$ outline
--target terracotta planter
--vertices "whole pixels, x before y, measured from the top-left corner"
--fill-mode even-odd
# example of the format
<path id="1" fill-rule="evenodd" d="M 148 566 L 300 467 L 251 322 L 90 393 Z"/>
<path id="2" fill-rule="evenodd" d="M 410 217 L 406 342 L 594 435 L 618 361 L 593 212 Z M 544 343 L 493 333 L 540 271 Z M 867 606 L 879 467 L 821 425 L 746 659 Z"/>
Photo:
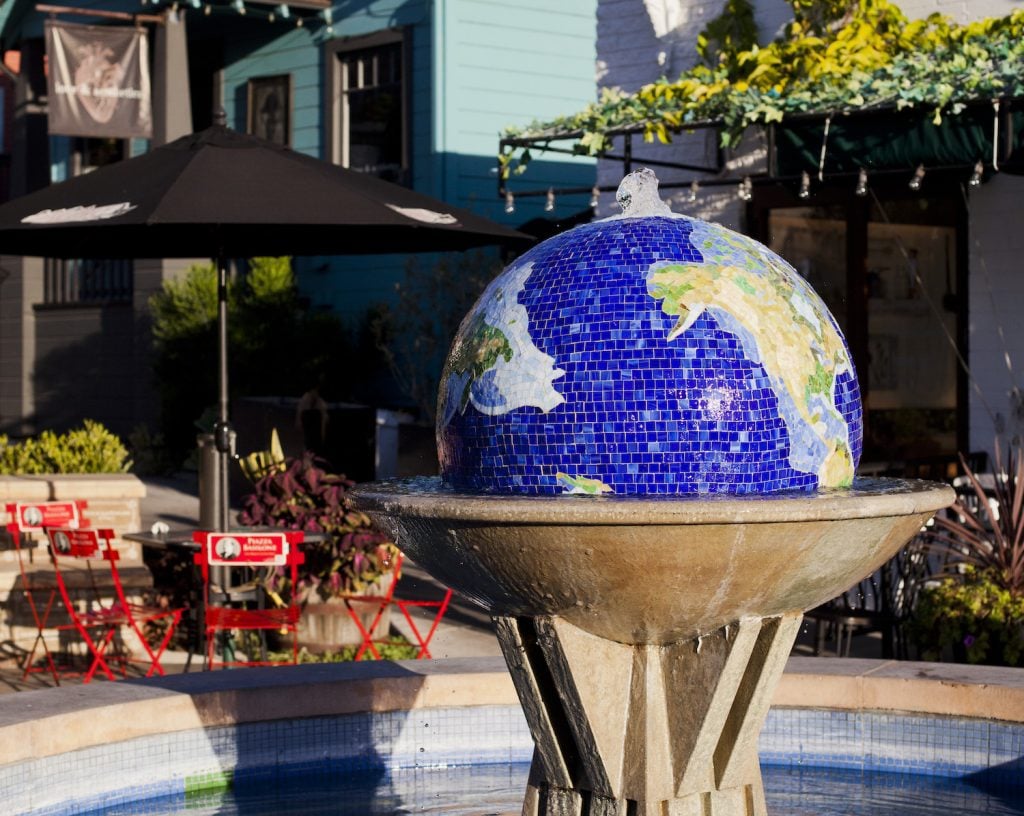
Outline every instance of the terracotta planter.
<path id="1" fill-rule="evenodd" d="M 302 612 L 298 633 L 300 645 L 313 652 L 335 651 L 342 646 L 360 645 L 363 637 L 348 611 L 342 598 L 332 598 L 325 602 L 317 603 L 307 603 Z M 380 604 L 370 601 L 354 601 L 350 604 L 359 617 L 364 628 L 368 630 L 380 608 Z M 394 581 L 394 574 L 388 573 L 360 594 L 364 596 L 383 597 L 388 594 Z M 373 634 L 376 639 L 387 637 L 390 627 L 390 606 L 384 608 Z"/>

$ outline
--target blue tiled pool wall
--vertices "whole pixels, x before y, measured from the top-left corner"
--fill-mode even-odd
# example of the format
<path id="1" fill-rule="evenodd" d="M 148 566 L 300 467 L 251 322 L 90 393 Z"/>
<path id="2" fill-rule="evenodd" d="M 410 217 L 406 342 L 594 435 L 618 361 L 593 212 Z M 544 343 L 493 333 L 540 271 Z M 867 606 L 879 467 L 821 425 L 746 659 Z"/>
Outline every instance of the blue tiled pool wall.
<path id="1" fill-rule="evenodd" d="M 686 332 L 686 340 L 666 341 L 677 318 L 663 313 L 658 301 L 649 294 L 645 277 L 651 265 L 663 261 L 702 262 L 702 256 L 690 239 L 693 221 L 673 218 L 651 218 L 585 225 L 551 239 L 520 258 L 515 267 L 534 266 L 519 299 L 530 319 L 529 338 L 566 373 L 552 382 L 565 401 L 546 413 L 531 404 L 489 415 L 471 407 L 458 411 L 438 432 L 442 474 L 455 488 L 533 494 L 562 493 L 556 472 L 599 478 L 617 493 L 664 494 L 703 493 L 754 493 L 818 487 L 817 475 L 792 469 L 789 462 L 791 440 L 779 410 L 778 398 L 764 366 L 748 359 L 734 334 L 723 329 L 710 311 L 702 314 Z M 859 389 L 854 374 L 840 374 L 835 389 L 836 407 L 851 431 L 850 445 L 854 463 L 859 461 L 862 445 L 862 419 Z M 731 395 L 720 408 L 715 394 Z"/>
<path id="2" fill-rule="evenodd" d="M 759 754 L 762 765 L 810 766 L 948 777 L 964 777 L 983 773 L 991 782 L 1024 787 L 1024 724 L 962 718 L 918 716 L 906 714 L 807 709 L 771 709 L 759 739 Z"/>
<path id="3" fill-rule="evenodd" d="M 229 779 L 236 788 L 302 773 L 385 775 L 404 769 L 530 762 L 534 748 L 523 715 L 517 705 L 417 710 L 249 724 L 157 735 L 29 762 L 0 766 L 0 789 L 4 794 L 4 813 L 40 816 L 67 816 L 153 797 L 197 795 L 205 788 L 223 787 Z M 1024 725 L 965 719 L 803 709 L 773 709 L 768 716 L 759 745 L 762 764 L 871 770 L 953 777 L 983 774 L 992 782 L 1024 787 Z"/>

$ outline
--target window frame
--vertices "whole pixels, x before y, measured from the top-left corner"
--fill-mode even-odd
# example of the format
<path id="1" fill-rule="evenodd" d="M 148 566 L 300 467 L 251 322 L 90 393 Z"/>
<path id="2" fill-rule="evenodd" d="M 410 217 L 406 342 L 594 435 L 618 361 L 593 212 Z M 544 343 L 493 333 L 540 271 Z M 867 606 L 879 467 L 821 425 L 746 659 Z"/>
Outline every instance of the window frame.
<path id="1" fill-rule="evenodd" d="M 398 44 L 401 49 L 402 69 L 401 74 L 402 112 L 401 141 L 401 168 L 404 185 L 411 186 L 412 175 L 410 135 L 411 111 L 411 31 L 408 27 L 383 30 L 366 35 L 336 39 L 325 44 L 325 88 L 326 96 L 325 113 L 325 158 L 335 164 L 348 168 L 346 145 L 348 130 L 347 91 L 344 73 L 346 55 L 359 51 L 384 46 Z"/>

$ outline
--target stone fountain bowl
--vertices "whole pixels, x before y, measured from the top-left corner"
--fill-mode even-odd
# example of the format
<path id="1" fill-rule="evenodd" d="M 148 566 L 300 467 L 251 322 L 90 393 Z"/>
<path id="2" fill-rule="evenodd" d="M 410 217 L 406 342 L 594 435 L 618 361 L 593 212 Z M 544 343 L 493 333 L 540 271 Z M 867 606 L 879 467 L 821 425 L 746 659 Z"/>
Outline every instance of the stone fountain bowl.
<path id="1" fill-rule="evenodd" d="M 917 480 L 857 479 L 851 488 L 740 497 L 507 496 L 457 493 L 431 478 L 359 485 L 352 494 L 357 506 L 392 536 L 402 550 L 437 579 L 496 616 L 558 616 L 593 635 L 626 644 L 668 644 L 704 635 L 747 616 L 765 617 L 805 611 L 833 598 L 878 568 L 914 536 L 936 511 L 951 504 L 956 496 L 950 486 Z"/>

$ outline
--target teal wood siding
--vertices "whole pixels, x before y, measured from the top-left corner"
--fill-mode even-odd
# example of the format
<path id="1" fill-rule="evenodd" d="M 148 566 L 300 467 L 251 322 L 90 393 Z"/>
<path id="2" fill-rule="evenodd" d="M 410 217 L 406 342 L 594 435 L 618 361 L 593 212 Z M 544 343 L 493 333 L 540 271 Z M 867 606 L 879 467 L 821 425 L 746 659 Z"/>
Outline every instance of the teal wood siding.
<path id="1" fill-rule="evenodd" d="M 353 4 L 352 12 L 335 11 L 334 38 L 358 37 L 389 29 L 400 29 L 406 37 L 406 53 L 410 59 L 406 106 L 409 118 L 409 154 L 413 188 L 432 195 L 429 188 L 432 138 L 432 19 L 429 0 L 372 0 Z M 373 304 L 394 301 L 395 287 L 405 276 L 407 256 L 385 255 L 366 255 L 337 258 L 300 259 L 296 263 L 301 288 L 314 308 L 330 308 L 353 325 L 357 325 Z M 330 102 L 322 91 L 322 104 L 325 111 Z M 325 156 L 329 153 L 329 146 L 324 145 Z M 331 70 L 333 66 L 325 65 L 323 71 Z"/>
<path id="2" fill-rule="evenodd" d="M 414 189 L 514 226 L 545 214 L 543 198 L 518 198 L 514 214 L 507 215 L 497 193 L 496 158 L 499 136 L 505 127 L 576 111 L 595 97 L 596 0 L 566 0 L 556 3 L 533 0 L 513 4 L 502 0 L 434 0 L 432 27 L 425 23 L 414 26 L 412 43 L 411 154 Z M 380 256 L 321 262 L 301 278 L 315 305 L 330 306 L 355 323 L 374 302 L 394 302 L 395 285 L 404 279 L 408 258 Z M 553 155 L 549 158 L 536 158 L 518 185 L 522 189 L 572 186 L 590 188 L 596 177 L 594 160 Z M 588 207 L 589 194 L 556 201 L 555 216 L 567 216 Z M 426 269 L 438 259 L 427 256 L 410 261 Z M 386 4 L 371 4 L 375 10 Z"/>
<path id="3" fill-rule="evenodd" d="M 515 213 L 506 217 L 503 202 L 497 198 L 497 181 L 494 171 L 499 134 L 507 127 L 574 112 L 594 99 L 596 84 L 596 0 L 566 0 L 556 3 L 533 0 L 511 3 L 500 0 L 443 0 L 444 28 L 438 30 L 439 56 L 436 68 L 439 114 L 443 118 L 435 148 L 444 161 L 441 197 L 513 226 L 543 214 L 544 198 L 517 199 Z M 525 177 L 514 182 L 513 189 L 571 186 L 589 187 L 595 182 L 594 160 L 552 155 L 536 157 Z M 556 202 L 555 216 L 576 213 L 588 206 L 588 194 Z"/>
<path id="4" fill-rule="evenodd" d="M 286 75 L 291 79 L 291 145 L 295 150 L 317 157 L 322 156 L 322 102 L 320 93 L 322 72 L 322 53 L 317 43 L 318 28 L 308 24 L 302 28 L 280 21 L 269 23 L 265 20 L 237 25 L 225 42 L 223 82 L 224 105 L 229 126 L 243 132 L 247 129 L 248 81 L 253 78 Z"/>

